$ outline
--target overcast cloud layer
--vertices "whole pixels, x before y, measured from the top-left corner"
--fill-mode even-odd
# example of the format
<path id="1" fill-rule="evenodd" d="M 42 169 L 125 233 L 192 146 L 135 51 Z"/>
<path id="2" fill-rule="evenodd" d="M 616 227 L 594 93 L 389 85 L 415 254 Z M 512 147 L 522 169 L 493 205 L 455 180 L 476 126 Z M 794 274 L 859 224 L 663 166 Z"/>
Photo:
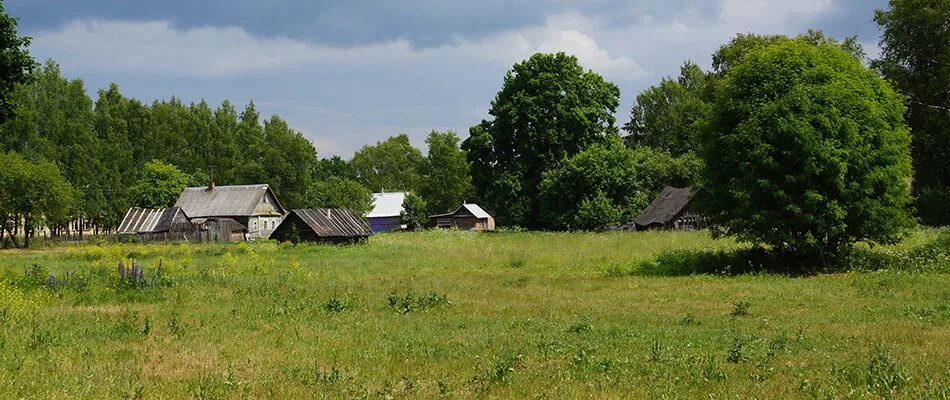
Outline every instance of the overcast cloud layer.
<path id="1" fill-rule="evenodd" d="M 321 156 L 339 154 L 348 158 L 357 148 L 398 133 L 407 133 L 420 148 L 428 131 L 452 129 L 467 137 L 467 128 L 486 116 L 489 105 L 510 66 L 538 51 L 563 51 L 576 55 L 584 65 L 619 85 L 623 95 L 617 123 L 624 123 L 637 92 L 676 72 L 686 59 L 708 67 L 711 52 L 739 32 L 798 34 L 814 27 L 838 38 L 857 34 L 869 55 L 877 55 L 878 30 L 872 20 L 874 8 L 885 6 L 886 0 L 784 0 L 562 1 L 487 0 L 463 3 L 432 0 L 323 2 L 279 0 L 268 2 L 237 0 L 229 3 L 177 0 L 158 2 L 98 1 L 93 5 L 66 0 L 7 0 L 7 11 L 20 18 L 20 32 L 34 37 L 31 53 L 38 59 L 54 58 L 70 78 L 83 78 L 91 94 L 115 81 L 125 95 L 148 101 L 175 95 L 186 101 L 206 100 L 216 104 L 227 98 L 242 106 L 251 98 L 265 114 L 279 114 L 314 142 Z"/>

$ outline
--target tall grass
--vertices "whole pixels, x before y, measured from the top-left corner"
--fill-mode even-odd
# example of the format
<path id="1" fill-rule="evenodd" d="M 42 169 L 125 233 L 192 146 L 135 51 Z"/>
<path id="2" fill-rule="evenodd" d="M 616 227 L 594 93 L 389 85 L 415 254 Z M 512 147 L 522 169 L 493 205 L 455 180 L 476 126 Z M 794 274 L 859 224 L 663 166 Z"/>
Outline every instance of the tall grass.
<path id="1" fill-rule="evenodd" d="M 735 243 L 713 241 L 703 233 L 674 232 L 582 234 L 517 232 L 488 234 L 448 231 L 379 235 L 359 246 L 284 245 L 270 242 L 201 245 L 163 244 L 94 245 L 0 252 L 0 398 L 311 398 L 472 398 L 566 398 L 741 397 L 782 398 L 843 397 L 946 398 L 950 392 L 950 347 L 941 345 L 950 342 L 950 274 L 942 268 L 882 268 L 798 278 L 767 274 L 629 274 L 632 269 L 668 252 L 729 251 L 739 248 Z M 872 258 L 940 247 L 940 232 L 921 231 L 899 246 L 867 249 Z M 131 282 L 127 267 L 138 267 Z"/>

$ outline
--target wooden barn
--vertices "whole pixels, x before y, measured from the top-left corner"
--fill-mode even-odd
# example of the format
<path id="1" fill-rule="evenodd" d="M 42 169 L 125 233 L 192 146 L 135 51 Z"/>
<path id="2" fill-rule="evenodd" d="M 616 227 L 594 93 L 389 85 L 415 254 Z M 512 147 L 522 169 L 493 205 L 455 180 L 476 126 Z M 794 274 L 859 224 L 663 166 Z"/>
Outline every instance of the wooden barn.
<path id="1" fill-rule="evenodd" d="M 703 229 L 707 227 L 707 218 L 691 211 L 690 205 L 701 189 L 694 187 L 678 188 L 666 187 L 636 219 L 630 224 L 625 225 L 620 229 L 629 230 L 669 229 L 676 230 L 692 230 Z"/>
<path id="2" fill-rule="evenodd" d="M 141 242 L 160 241 L 185 241 L 202 243 L 220 241 L 241 241 L 246 240 L 247 228 L 230 218 L 199 218 L 189 219 L 186 213 L 179 207 L 161 208 L 163 209 L 132 208 L 128 211 L 117 231 L 117 236 L 132 237 Z"/>
<path id="3" fill-rule="evenodd" d="M 403 203 L 407 194 L 403 192 L 392 192 L 388 193 L 373 193 L 373 209 L 365 215 L 370 227 L 374 233 L 379 232 L 398 231 L 403 229 L 402 222 Z"/>
<path id="4" fill-rule="evenodd" d="M 191 236 L 194 241 L 205 243 L 209 242 L 230 241 L 243 241 L 248 240 L 248 229 L 242 224 L 231 218 L 226 218 L 210 217 L 208 218 L 195 218 L 191 220 L 192 230 Z"/>
<path id="5" fill-rule="evenodd" d="M 195 187 L 185 188 L 175 205 L 182 208 L 189 218 L 204 218 L 220 222 L 229 218 L 247 229 L 247 239 L 267 238 L 280 222 L 286 212 L 269 186 L 264 184 L 252 185 L 224 186 L 216 186 L 212 184 L 206 187 Z"/>
<path id="6" fill-rule="evenodd" d="M 167 241 L 186 240 L 186 236 L 191 232 L 192 228 L 187 216 L 180 207 L 158 209 L 142 208 L 130 208 L 117 229 L 117 236 L 134 237 L 140 241 Z"/>
<path id="7" fill-rule="evenodd" d="M 350 209 L 295 209 L 288 214 L 270 236 L 271 239 L 279 241 L 302 242 L 312 242 L 342 244 L 365 242 L 372 233 L 371 227 Z"/>
<path id="8" fill-rule="evenodd" d="M 491 231 L 495 229 L 495 222 L 493 217 L 476 204 L 465 203 L 461 205 L 454 212 L 430 216 L 426 226 L 430 228 L 438 228 L 451 229 Z"/>

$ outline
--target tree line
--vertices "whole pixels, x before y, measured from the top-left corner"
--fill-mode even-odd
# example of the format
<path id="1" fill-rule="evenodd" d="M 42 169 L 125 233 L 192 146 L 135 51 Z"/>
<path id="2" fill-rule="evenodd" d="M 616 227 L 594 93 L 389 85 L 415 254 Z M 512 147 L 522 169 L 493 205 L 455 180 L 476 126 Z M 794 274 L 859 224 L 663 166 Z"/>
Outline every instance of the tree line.
<path id="1" fill-rule="evenodd" d="M 881 59 L 868 61 L 855 37 L 839 41 L 813 30 L 799 36 L 740 34 L 711 54 L 711 71 L 687 60 L 676 78 L 666 78 L 638 95 L 625 124 L 616 123 L 621 90 L 565 53 L 537 54 L 511 67 L 490 106 L 488 118 L 473 126 L 464 141 L 453 132 L 433 132 L 427 137 L 428 154 L 414 148 L 404 133 L 363 147 L 348 160 L 338 157 L 319 159 L 314 145 L 276 115 L 263 121 L 252 101 L 240 112 L 227 100 L 214 109 L 205 102 L 186 104 L 175 98 L 145 103 L 122 96 L 116 84 L 99 91 L 95 102 L 86 93 L 81 80 L 64 78 L 54 61 L 35 67 L 25 50 L 30 40 L 16 36 L 12 18 L 0 19 L 0 32 L 11 37 L 4 62 L 21 61 L 0 87 L 0 148 L 29 163 L 46 163 L 61 174 L 65 211 L 34 214 L 47 225 L 64 228 L 78 220 L 106 230 L 115 227 L 128 206 L 169 206 L 183 185 L 269 183 L 288 208 L 349 207 L 361 212 L 369 208 L 371 191 L 409 191 L 407 205 L 417 226 L 427 213 L 448 211 L 467 199 L 481 203 L 504 225 L 547 230 L 597 230 L 635 218 L 664 186 L 700 185 L 708 194 L 703 207 L 721 233 L 793 252 L 830 253 L 859 240 L 888 243 L 914 222 L 914 214 L 928 224 L 947 224 L 950 217 L 950 167 L 947 160 L 950 125 L 949 84 L 950 36 L 944 24 L 950 15 L 949 0 L 894 0 L 874 17 L 883 30 Z M 25 216 L 0 189 L 0 223 L 16 225 Z"/>

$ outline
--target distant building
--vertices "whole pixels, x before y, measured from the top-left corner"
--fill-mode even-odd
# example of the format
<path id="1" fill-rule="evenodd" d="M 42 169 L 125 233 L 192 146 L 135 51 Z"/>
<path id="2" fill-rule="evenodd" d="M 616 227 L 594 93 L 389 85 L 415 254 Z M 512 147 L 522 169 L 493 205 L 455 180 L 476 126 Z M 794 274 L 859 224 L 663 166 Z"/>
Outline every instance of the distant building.
<path id="1" fill-rule="evenodd" d="M 479 230 L 490 231 L 495 229 L 495 221 L 493 217 L 476 204 L 471 204 L 465 203 L 452 212 L 443 214 L 433 215 L 429 217 L 427 227 L 434 228 L 452 228 L 464 230 Z"/>
<path id="2" fill-rule="evenodd" d="M 134 237 L 140 241 L 163 241 L 186 240 L 186 236 L 191 232 L 192 228 L 187 216 L 180 207 L 158 209 L 140 208 L 131 208 L 124 217 L 116 233 L 121 236 Z"/>
<path id="3" fill-rule="evenodd" d="M 403 203 L 407 194 L 403 192 L 394 192 L 390 193 L 373 193 L 373 209 L 365 215 L 371 229 L 374 233 L 378 232 L 397 231 L 403 229 L 402 224 Z"/>
<path id="4" fill-rule="evenodd" d="M 189 218 L 194 219 L 203 218 L 220 222 L 226 219 L 231 219 L 240 225 L 246 228 L 248 239 L 267 238 L 277 227 L 286 211 L 280 204 L 270 187 L 266 184 L 229 186 L 216 186 L 212 184 L 206 187 L 194 187 L 186 188 L 179 198 L 175 205 L 183 210 Z"/>
<path id="5" fill-rule="evenodd" d="M 270 236 L 271 239 L 279 241 L 304 242 L 314 242 L 338 244 L 364 242 L 372 233 L 368 224 L 350 209 L 295 209 L 288 214 Z"/>
<path id="6" fill-rule="evenodd" d="M 694 187 L 678 188 L 666 187 L 632 223 L 622 226 L 621 229 L 628 230 L 670 229 L 677 230 L 694 230 L 706 228 L 708 224 L 705 217 L 690 210 L 691 203 L 701 189 Z"/>
<path id="7" fill-rule="evenodd" d="M 131 208 L 126 214 L 117 231 L 117 236 L 132 237 L 141 242 L 160 241 L 182 241 L 202 243 L 220 241 L 241 241 L 246 240 L 247 228 L 233 219 L 229 218 L 198 218 L 190 219 L 180 207 L 162 208 L 163 209 Z"/>

